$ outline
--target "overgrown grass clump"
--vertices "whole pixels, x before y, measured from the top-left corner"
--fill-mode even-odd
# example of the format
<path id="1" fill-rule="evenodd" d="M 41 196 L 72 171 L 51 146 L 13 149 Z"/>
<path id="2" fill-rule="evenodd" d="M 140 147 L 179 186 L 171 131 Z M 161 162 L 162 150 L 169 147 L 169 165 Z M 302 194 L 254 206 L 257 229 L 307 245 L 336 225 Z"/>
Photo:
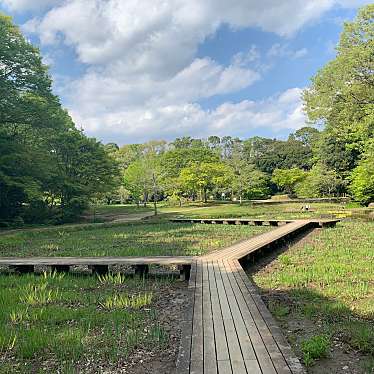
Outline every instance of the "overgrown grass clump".
<path id="1" fill-rule="evenodd" d="M 238 240 L 245 239 L 270 229 L 269 227 L 222 225 L 187 224 L 177 223 L 161 222 L 159 223 L 126 224 L 104 227 L 87 226 L 82 228 L 58 229 L 9 233 L 0 236 L 0 256 L 142 256 L 165 255 L 199 255 L 209 251 L 227 246 Z"/>
<path id="2" fill-rule="evenodd" d="M 292 247 L 278 258 L 273 264 L 270 271 L 261 271 L 254 275 L 254 280 L 262 289 L 273 290 L 285 296 L 283 303 L 277 299 L 276 307 L 269 306 L 273 311 L 276 317 L 282 318 L 288 313 L 281 315 L 285 308 L 292 309 L 290 319 L 294 315 L 299 315 L 314 322 L 317 329 L 325 336 L 335 336 L 350 346 L 366 355 L 374 356 L 374 223 L 347 221 L 339 224 L 336 229 L 324 229 L 303 245 Z M 311 365 L 317 358 L 311 353 L 306 356 L 305 361 Z M 313 340 L 311 346 L 318 345 Z M 293 301 L 291 307 L 289 300 Z M 307 344 L 305 350 L 310 348 Z"/>
<path id="3" fill-rule="evenodd" d="M 0 275 L 0 373 L 18 372 L 23 373 L 39 372 L 76 372 L 87 363 L 107 367 L 114 366 L 126 358 L 135 347 L 161 348 L 169 338 L 158 322 L 157 315 L 152 303 L 155 290 L 160 287 L 160 282 L 171 282 L 164 279 L 151 281 L 134 278 L 121 278 L 122 282 L 103 281 L 95 277 L 70 275 L 62 276 L 44 274 L 43 276 L 31 275 L 20 276 L 8 275 Z M 115 275 L 113 279 L 120 279 Z"/>
<path id="4" fill-rule="evenodd" d="M 303 355 L 304 362 L 306 366 L 311 366 L 316 359 L 327 357 L 330 345 L 330 341 L 328 337 L 324 335 L 316 335 L 312 337 L 303 341 L 301 347 Z"/>

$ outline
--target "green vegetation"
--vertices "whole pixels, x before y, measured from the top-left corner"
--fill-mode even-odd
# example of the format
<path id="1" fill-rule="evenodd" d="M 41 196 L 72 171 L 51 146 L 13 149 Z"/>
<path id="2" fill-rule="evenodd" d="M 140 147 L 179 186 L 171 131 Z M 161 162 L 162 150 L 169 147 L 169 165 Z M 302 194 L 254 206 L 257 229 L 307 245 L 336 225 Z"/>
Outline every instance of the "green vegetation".
<path id="1" fill-rule="evenodd" d="M 302 348 L 304 362 L 306 366 L 311 366 L 316 359 L 327 357 L 329 348 L 330 346 L 330 342 L 328 337 L 323 335 L 316 335 L 302 342 Z"/>
<path id="2" fill-rule="evenodd" d="M 350 221 L 341 222 L 335 229 L 324 229 L 303 245 L 292 247 L 284 254 L 278 257 L 273 264 L 270 271 L 260 271 L 254 275 L 254 280 L 262 290 L 276 290 L 279 294 L 288 296 L 283 298 L 278 298 L 275 307 L 270 304 L 270 309 L 276 311 L 275 316 L 281 319 L 286 315 L 291 319 L 299 315 L 313 322 L 315 326 L 315 332 L 326 336 L 337 337 L 348 345 L 364 354 L 374 356 L 374 289 L 373 285 L 374 273 L 374 255 L 373 251 L 374 235 L 374 223 Z M 313 359 L 317 359 L 311 351 L 314 346 L 319 346 L 318 342 L 313 340 L 302 347 L 306 364 L 311 364 Z M 281 313 L 287 307 L 290 313 Z"/>
<path id="3" fill-rule="evenodd" d="M 318 218 L 342 218 L 349 217 L 353 212 L 344 204 L 320 203 L 313 203 L 309 204 L 311 207 L 309 211 L 301 211 L 303 203 L 262 204 L 258 205 L 254 205 L 250 203 L 245 203 L 241 205 L 237 204 L 228 203 L 226 204 L 214 204 L 202 206 L 175 208 L 164 207 L 160 209 L 163 212 L 186 217 L 197 218 L 224 218 L 237 217 L 248 218 L 271 219 L 295 219 Z M 362 208 L 358 211 L 364 211 Z"/>
<path id="4" fill-rule="evenodd" d="M 227 246 L 238 240 L 246 238 L 267 231 L 269 227 L 221 225 L 220 226 L 199 224 L 179 224 L 164 222 L 159 223 L 139 224 L 123 224 L 106 227 L 98 227 L 92 225 L 81 228 L 77 226 L 76 228 L 18 232 L 0 235 L 0 256 L 141 256 L 164 255 L 199 255 L 209 251 Z"/>
<path id="5" fill-rule="evenodd" d="M 42 372 L 83 372 L 86 365 L 115 370 L 119 362 L 125 360 L 132 351 L 137 348 L 152 350 L 160 349 L 165 345 L 169 338 L 159 322 L 152 300 L 159 297 L 160 290 L 169 285 L 169 280 L 141 280 L 134 278 L 125 278 L 120 283 L 100 282 L 98 278 L 50 273 L 42 276 L 28 275 L 24 276 L 0 275 L 0 301 L 2 306 L 0 312 L 0 373 L 15 372 L 19 373 Z"/>
<path id="6" fill-rule="evenodd" d="M 131 202 L 146 206 L 151 201 L 156 214 L 158 201 L 181 206 L 187 201 L 234 200 L 265 198 L 278 193 L 295 193 L 301 197 L 340 196 L 350 192 L 359 203 L 366 205 L 373 201 L 373 152 L 370 140 L 373 136 L 373 65 L 374 5 L 361 8 L 355 21 L 345 23 L 337 49 L 337 56 L 317 73 L 304 93 L 304 103 L 309 123 L 325 125 L 321 131 L 308 126 L 297 130 L 285 141 L 258 137 L 246 139 L 212 136 L 206 139 L 178 138 L 171 142 L 153 141 L 143 144 L 130 144 L 120 147 L 114 143 L 103 145 L 94 139 L 87 138 L 82 131 L 76 129 L 72 120 L 52 91 L 52 82 L 39 51 L 27 41 L 9 17 L 0 14 L 0 225 L 7 227 L 36 223 L 60 223 L 77 221 L 90 202 L 118 203 Z"/>
<path id="7" fill-rule="evenodd" d="M 112 189 L 118 172 L 115 162 L 106 152 L 102 144 L 85 136 L 82 131 L 76 129 L 72 120 L 68 114 L 61 106 L 58 98 L 52 92 L 52 82 L 47 68 L 43 63 L 39 50 L 31 45 L 22 35 L 19 29 L 12 22 L 11 18 L 0 13 L 0 191 L 0 225 L 6 227 L 25 223 L 42 222 L 61 223 L 75 220 L 87 206 L 89 200 Z"/>

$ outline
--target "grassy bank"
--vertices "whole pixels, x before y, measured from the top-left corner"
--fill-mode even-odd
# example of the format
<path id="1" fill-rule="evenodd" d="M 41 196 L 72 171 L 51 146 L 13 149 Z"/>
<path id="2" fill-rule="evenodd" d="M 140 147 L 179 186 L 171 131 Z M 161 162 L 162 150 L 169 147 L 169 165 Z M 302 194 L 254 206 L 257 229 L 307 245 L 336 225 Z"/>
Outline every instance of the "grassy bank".
<path id="1" fill-rule="evenodd" d="M 104 227 L 88 226 L 84 228 L 60 229 L 18 232 L 0 235 L 0 256 L 141 256 L 164 255 L 199 255 L 215 249 L 222 248 L 235 242 L 269 230 L 269 227 L 208 225 L 198 224 L 178 224 L 166 222 L 139 224 L 126 224 Z"/>
<path id="2" fill-rule="evenodd" d="M 125 362 L 134 349 L 158 350 L 167 344 L 169 337 L 158 321 L 157 309 L 154 304 L 163 289 L 170 286 L 171 281 L 163 280 L 156 281 L 133 279 L 127 279 L 122 276 L 109 277 L 104 280 L 89 276 L 57 275 L 52 273 L 42 276 L 28 275 L 22 276 L 0 275 L 0 373 L 26 373 L 53 372 L 70 373 L 103 371 L 107 369 L 114 370 Z"/>
<path id="3" fill-rule="evenodd" d="M 374 365 L 374 223 L 348 221 L 338 225 L 337 229 L 324 229 L 304 242 L 290 248 L 267 266 L 253 275 L 254 280 L 267 298 L 270 310 L 284 326 L 291 342 L 303 358 L 305 364 L 312 366 L 316 359 L 329 355 L 330 351 L 340 344 L 347 349 L 359 351 L 363 358 L 362 367 L 363 373 L 370 373 Z M 301 328 L 292 332 L 292 323 L 301 319 L 304 326 L 313 326 L 311 331 L 303 333 Z M 313 353 L 313 349 L 326 345 L 324 350 Z"/>

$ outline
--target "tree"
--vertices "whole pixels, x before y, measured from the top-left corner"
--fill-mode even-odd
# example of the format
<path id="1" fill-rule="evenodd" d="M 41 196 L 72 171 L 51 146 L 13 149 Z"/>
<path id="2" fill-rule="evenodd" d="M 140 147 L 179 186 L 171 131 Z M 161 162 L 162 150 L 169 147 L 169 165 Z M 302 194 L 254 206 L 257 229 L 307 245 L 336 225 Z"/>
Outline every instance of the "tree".
<path id="1" fill-rule="evenodd" d="M 269 194 L 269 190 L 268 186 L 269 182 L 269 179 L 266 174 L 256 169 L 255 169 L 254 165 L 248 164 L 244 161 L 240 161 L 242 162 L 237 162 L 235 167 L 233 170 L 233 176 L 231 184 L 233 192 L 237 194 L 239 197 L 240 206 L 242 204 L 242 200 L 244 196 L 251 198 L 261 198 Z"/>
<path id="2" fill-rule="evenodd" d="M 132 163 L 126 170 L 124 174 L 124 187 L 130 191 L 133 200 L 138 204 L 141 199 L 143 199 L 144 206 L 146 206 L 150 196 L 153 195 L 154 209 L 155 215 L 157 215 L 157 204 L 158 198 L 161 188 L 160 186 L 161 176 L 159 161 L 154 155 L 148 155 Z"/>
<path id="3" fill-rule="evenodd" d="M 204 202 L 207 202 L 207 191 L 228 185 L 231 175 L 231 171 L 229 167 L 223 163 L 219 162 L 194 162 L 189 166 L 181 170 L 179 180 L 184 191 L 194 196 L 199 192 L 200 192 Z"/>
<path id="4" fill-rule="evenodd" d="M 275 169 L 272 176 L 272 181 L 279 187 L 287 193 L 290 194 L 294 193 L 296 184 L 302 181 L 306 176 L 306 172 L 300 169 L 296 168 L 289 169 Z"/>
<path id="5" fill-rule="evenodd" d="M 334 159 L 335 168 L 342 176 L 346 176 L 357 163 L 368 139 L 372 138 L 374 134 L 374 61 L 373 57 L 374 49 L 374 3 L 360 9 L 356 18 L 353 22 L 345 23 L 337 49 L 337 57 L 327 64 L 313 77 L 311 87 L 305 90 L 303 94 L 306 112 L 309 118 L 313 123 L 326 125 L 320 148 L 320 160 L 327 165 L 328 159 L 334 154 L 331 149 L 339 149 L 339 156 Z"/>
<path id="6" fill-rule="evenodd" d="M 49 182 L 45 188 L 52 203 L 58 202 L 61 210 L 63 221 L 71 221 L 85 209 L 88 205 L 89 200 L 94 197 L 106 193 L 117 186 L 116 179 L 118 175 L 118 170 L 117 165 L 114 161 L 107 153 L 104 146 L 99 142 L 92 138 L 88 138 L 80 131 L 74 128 L 69 131 L 56 134 L 50 142 L 51 146 L 52 161 L 55 166 L 54 171 L 49 171 Z"/>
<path id="7" fill-rule="evenodd" d="M 367 149 L 364 153 L 362 158 L 359 162 L 357 167 L 353 171 L 351 177 L 350 191 L 352 192 L 356 200 L 361 203 L 366 205 L 374 201 L 374 141 L 370 141 L 367 146 Z"/>
<path id="8" fill-rule="evenodd" d="M 247 162 L 255 165 L 257 169 L 270 174 L 277 168 L 282 169 L 297 167 L 298 168 L 307 169 L 310 167 L 310 163 L 312 152 L 310 147 L 305 145 L 293 136 L 289 136 L 291 137 L 286 141 L 256 137 L 248 139 L 243 142 L 243 157 Z"/>
<path id="9" fill-rule="evenodd" d="M 316 128 L 310 127 L 303 127 L 295 131 L 294 136 L 296 140 L 301 142 L 305 147 L 309 147 L 311 149 L 314 147 L 318 140 L 320 136 L 320 132 Z"/>
<path id="10" fill-rule="evenodd" d="M 296 184 L 295 189 L 299 197 L 319 197 L 336 195 L 342 189 L 343 183 L 342 179 L 338 175 L 334 170 L 328 169 L 325 165 L 317 164 L 309 171 L 304 179 L 300 183 Z"/>
<path id="11" fill-rule="evenodd" d="M 61 107 L 58 97 L 52 93 L 51 80 L 48 74 L 48 68 L 43 64 L 39 50 L 26 41 L 19 30 L 12 22 L 11 18 L 0 14 L 0 169 L 0 220 L 6 223 L 23 219 L 34 222 L 57 217 L 58 221 L 76 218 L 93 195 L 107 191 L 112 188 L 116 171 L 115 163 L 101 144 L 92 139 L 88 139 L 84 134 L 76 129 L 68 113 Z"/>
<path id="12" fill-rule="evenodd" d="M 160 162 L 162 170 L 163 170 L 164 178 L 169 178 L 178 177 L 182 169 L 195 162 L 219 162 L 219 156 L 212 150 L 206 146 L 196 145 L 192 145 L 187 147 L 178 147 L 174 149 L 171 149 L 160 155 Z"/>

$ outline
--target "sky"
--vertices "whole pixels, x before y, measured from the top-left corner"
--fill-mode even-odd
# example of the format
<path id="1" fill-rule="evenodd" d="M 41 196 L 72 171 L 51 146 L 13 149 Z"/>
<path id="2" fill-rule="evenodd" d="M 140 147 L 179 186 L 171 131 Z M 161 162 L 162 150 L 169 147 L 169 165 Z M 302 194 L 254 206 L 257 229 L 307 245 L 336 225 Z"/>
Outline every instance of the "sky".
<path id="1" fill-rule="evenodd" d="M 372 2 L 360 0 L 109 0 L 0 0 L 0 11 L 12 16 L 26 37 L 41 49 L 44 62 L 49 66 L 54 82 L 53 88 L 79 128 L 83 128 L 86 134 L 105 142 L 114 142 L 120 145 L 161 139 L 170 140 L 183 136 L 200 137 L 229 135 L 244 138 L 262 136 L 283 139 L 306 123 L 301 96 L 302 91 L 310 84 L 310 79 L 324 64 L 335 57 L 335 48 L 344 22 L 354 19 L 359 7 Z"/>

